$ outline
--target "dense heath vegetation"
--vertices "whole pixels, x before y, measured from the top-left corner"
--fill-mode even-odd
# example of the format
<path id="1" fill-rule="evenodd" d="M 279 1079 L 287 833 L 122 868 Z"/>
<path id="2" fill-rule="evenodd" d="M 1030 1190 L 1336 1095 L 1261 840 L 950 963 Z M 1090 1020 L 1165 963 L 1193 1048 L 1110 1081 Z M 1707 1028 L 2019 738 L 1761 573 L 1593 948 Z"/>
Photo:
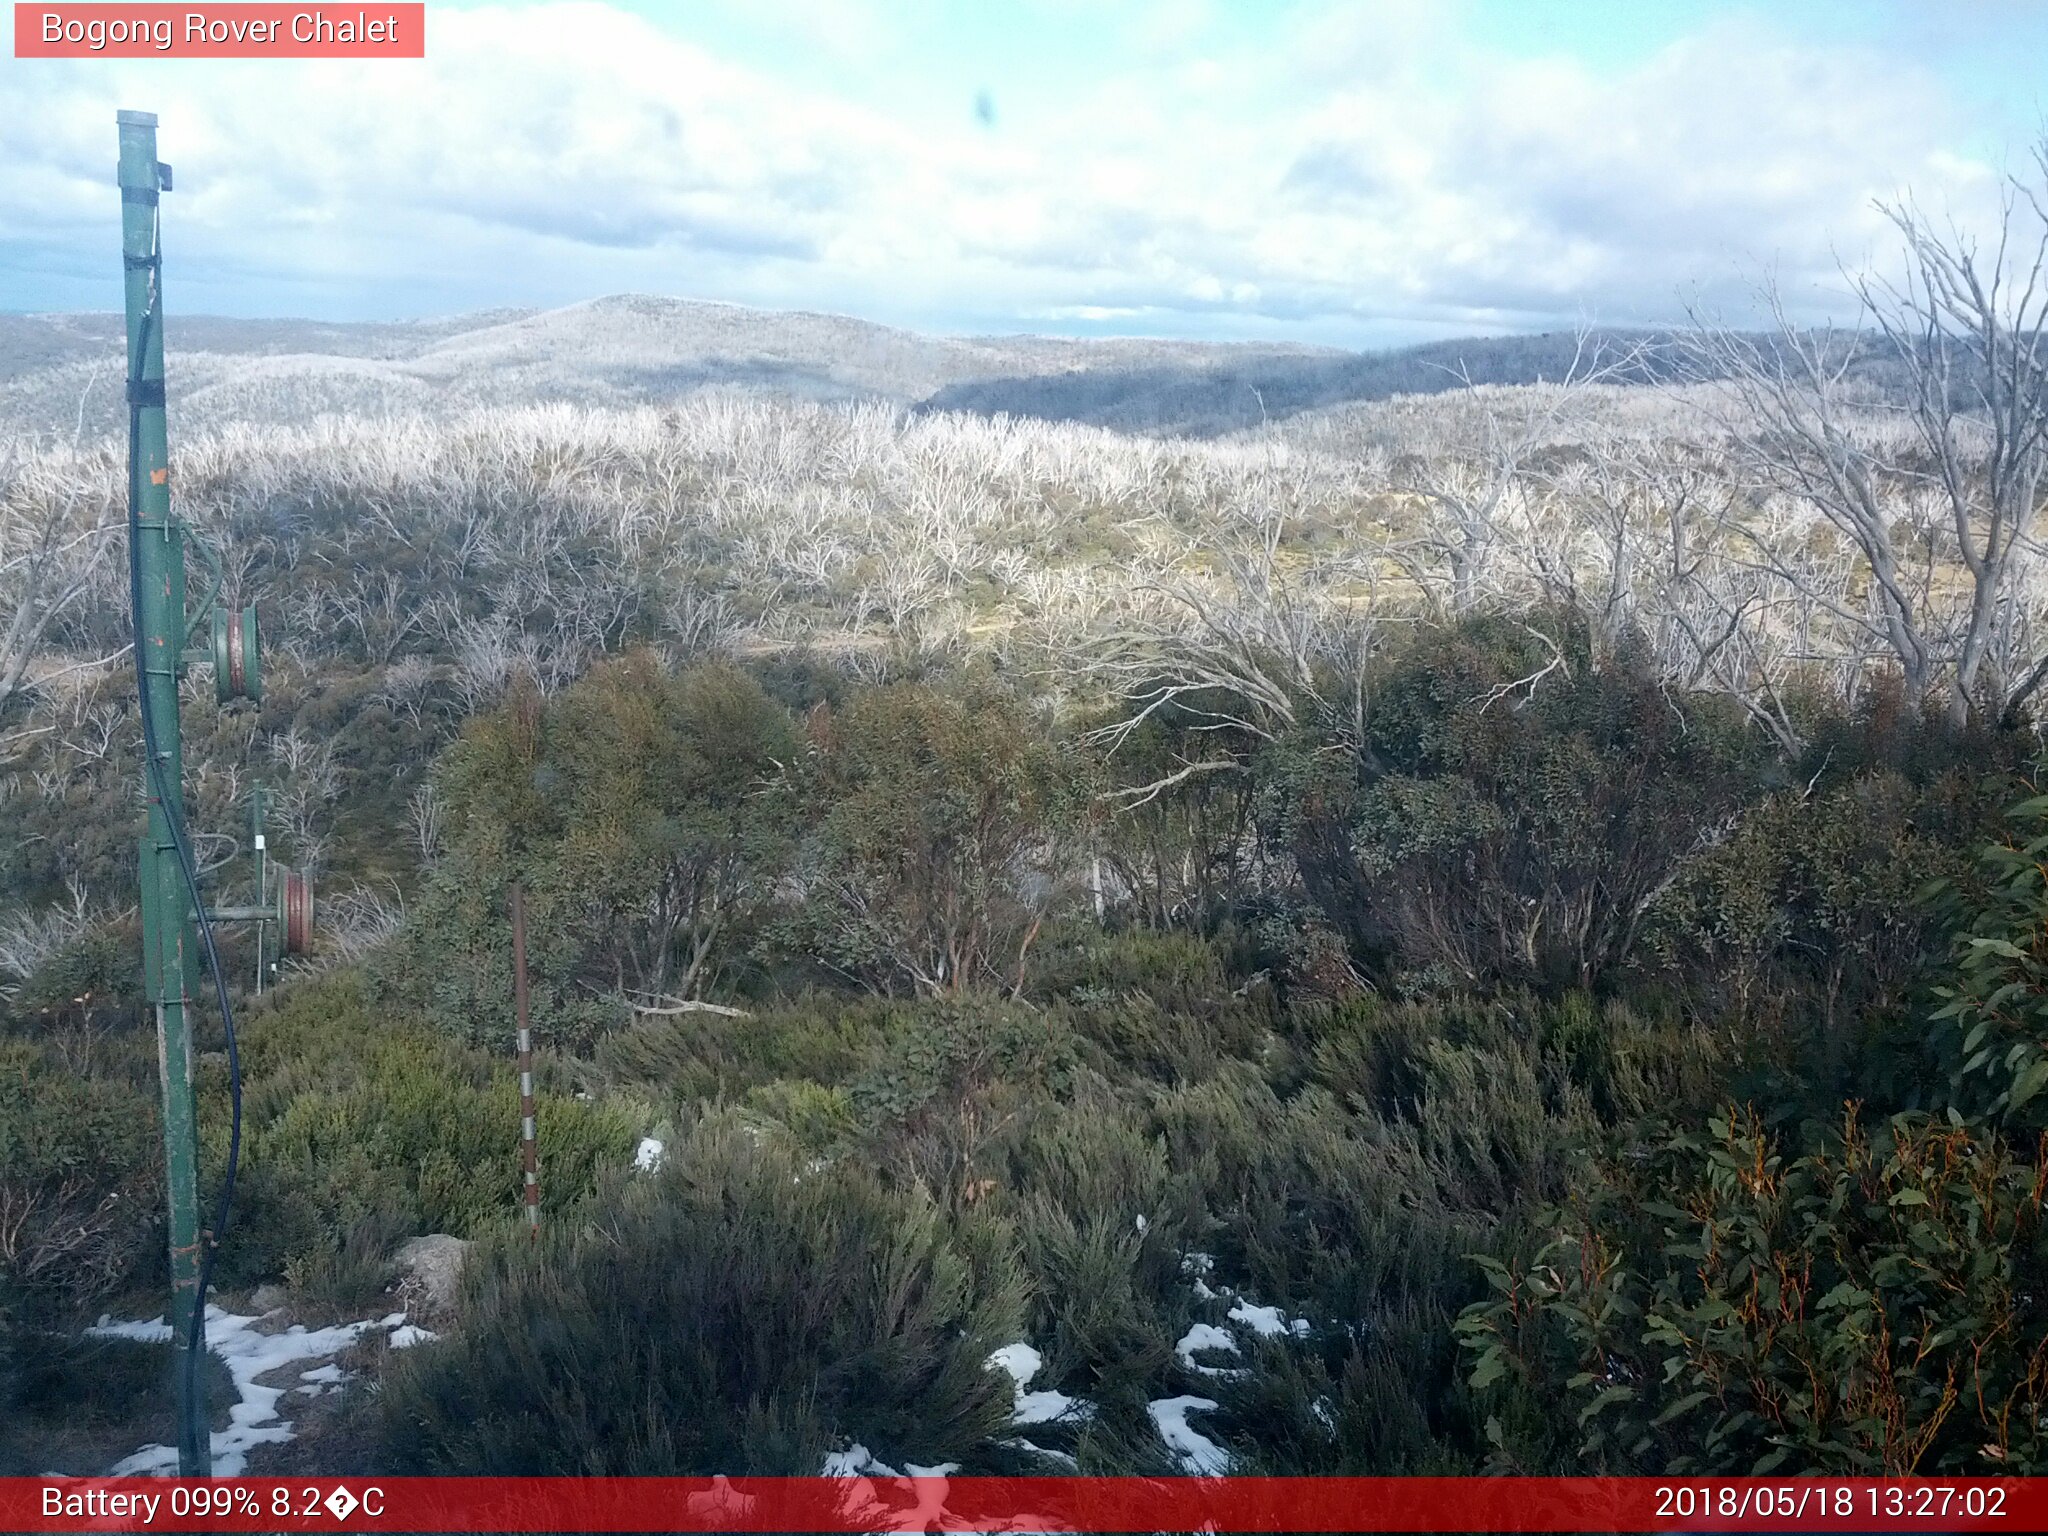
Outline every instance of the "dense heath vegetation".
<path id="1" fill-rule="evenodd" d="M 217 890 L 246 884 L 245 797 L 259 778 L 279 795 L 271 849 L 323 882 L 321 946 L 242 1010 L 243 1183 L 217 1277 L 230 1301 L 279 1282 L 300 1318 L 388 1312 L 394 1250 L 419 1233 L 470 1240 L 461 1301 L 436 1343 L 371 1355 L 297 1450 L 309 1470 L 810 1473 L 833 1451 L 976 1471 L 1176 1471 L 1155 1410 L 1179 1397 L 1239 1470 L 1274 1472 L 2048 1471 L 2048 798 L 2037 786 L 2048 554 L 2036 543 L 2048 428 L 2039 321 L 1993 279 L 1972 289 L 1906 212 L 1922 328 L 1892 324 L 1876 390 L 1853 337 L 1694 335 L 1639 385 L 1640 357 L 1545 384 L 1396 399 L 1202 444 L 1014 421 L 700 395 L 669 407 L 227 428 L 177 449 L 181 506 L 222 545 L 227 601 L 262 597 L 273 647 L 262 704 L 186 710 L 191 817 Z M 0 489 L 0 1470 L 41 1470 L 55 1422 L 86 1423 L 153 1362 L 80 1331 L 97 1313 L 154 1311 L 165 1278 L 153 1038 L 140 1018 L 132 882 L 136 771 L 109 452 L 88 444 L 18 443 Z M 528 906 L 546 1229 L 537 1247 L 519 1229 L 508 889 Z M 1015 1424 L 1018 1386 L 989 1356 L 1022 1340 L 1073 1412 Z M 225 1157 L 227 1067 L 214 1020 L 200 1088 L 210 1178 Z"/>
<path id="2" fill-rule="evenodd" d="M 403 1470 L 804 1471 L 850 1439 L 886 1458 L 1012 1471 L 1063 1450 L 1085 1469 L 1170 1468 L 1146 1404 L 1184 1392 L 1218 1402 L 1201 1423 L 1243 1466 L 1275 1471 L 1773 1467 L 1952 1470 L 2039 1465 L 2044 1158 L 2037 938 L 2048 903 L 2035 857 L 2048 809 L 2024 802 L 2030 731 L 1951 731 L 1879 687 L 1858 710 L 1815 703 L 1791 759 L 1722 698 L 1678 695 L 1564 612 L 1418 628 L 1370 663 L 1363 740 L 1308 719 L 1265 740 L 1172 706 L 1105 737 L 1114 700 L 1082 707 L 984 664 L 875 684 L 814 662 L 665 661 L 633 648 L 549 695 L 523 678 L 433 754 L 370 692 L 281 680 L 263 711 L 329 711 L 347 832 L 394 880 L 381 936 L 246 1007 L 244 1190 L 221 1284 L 284 1279 L 307 1311 L 374 1310 L 397 1241 L 430 1230 L 476 1239 L 461 1322 L 442 1343 L 395 1356 L 321 1445 L 355 1465 Z M 91 908 L 11 990 L 0 1080 L 1 1252 L 16 1374 L 48 1334 L 161 1282 L 152 1042 L 137 1020 L 130 923 Z M 544 1064 L 540 1116 L 549 1222 L 538 1255 L 518 1235 L 506 892 L 526 886 Z M 1087 1420 L 1009 1434 L 1010 1382 L 982 1362 L 1020 1337 L 1046 1357 L 1036 1382 L 1095 1405 Z M 1210 1375 L 1173 1343 L 1244 1297 L 1303 1322 L 1278 1338 L 1239 1329 L 1242 1375 Z M 1230 759 L 1112 814 L 1175 761 Z M 210 1057 L 204 1091 L 215 1158 L 224 1126 L 224 1066 Z M 648 1132 L 668 1145 L 659 1171 L 631 1167 Z"/>

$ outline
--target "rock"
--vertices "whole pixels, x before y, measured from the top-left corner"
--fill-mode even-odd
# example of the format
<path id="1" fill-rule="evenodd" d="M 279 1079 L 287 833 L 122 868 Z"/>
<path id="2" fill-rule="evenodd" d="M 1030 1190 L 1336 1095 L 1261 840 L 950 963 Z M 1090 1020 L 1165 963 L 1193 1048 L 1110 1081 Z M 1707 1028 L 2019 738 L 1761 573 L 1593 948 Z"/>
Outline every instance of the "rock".
<path id="1" fill-rule="evenodd" d="M 290 1298 L 285 1286 L 274 1282 L 261 1285 L 251 1293 L 249 1304 L 257 1315 L 266 1315 L 287 1305 Z"/>
<path id="2" fill-rule="evenodd" d="M 453 1314 L 459 1293 L 459 1280 L 470 1243 L 446 1234 L 435 1234 L 411 1239 L 400 1247 L 394 1259 L 402 1275 L 395 1288 L 410 1317 L 416 1322 L 444 1321 Z"/>

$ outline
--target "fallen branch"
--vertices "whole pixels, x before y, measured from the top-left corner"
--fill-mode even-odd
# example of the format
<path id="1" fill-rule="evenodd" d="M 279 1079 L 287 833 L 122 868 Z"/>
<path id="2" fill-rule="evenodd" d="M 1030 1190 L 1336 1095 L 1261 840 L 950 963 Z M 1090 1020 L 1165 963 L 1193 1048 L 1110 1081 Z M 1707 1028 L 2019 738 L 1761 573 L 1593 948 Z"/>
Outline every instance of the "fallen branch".
<path id="1" fill-rule="evenodd" d="M 634 1013 L 643 1016 L 672 1016 L 695 1012 L 710 1013 L 727 1017 L 745 1018 L 750 1016 L 746 1010 L 700 1000 L 677 1000 L 661 999 L 655 1004 L 630 1003 Z"/>

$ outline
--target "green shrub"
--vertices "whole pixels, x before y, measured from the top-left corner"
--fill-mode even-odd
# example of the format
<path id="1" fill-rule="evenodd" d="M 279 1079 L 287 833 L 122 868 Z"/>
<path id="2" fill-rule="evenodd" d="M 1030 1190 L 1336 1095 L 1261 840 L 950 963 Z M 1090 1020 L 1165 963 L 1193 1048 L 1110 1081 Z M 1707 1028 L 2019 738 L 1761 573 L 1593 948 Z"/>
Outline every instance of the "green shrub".
<path id="1" fill-rule="evenodd" d="M 96 1476 L 121 1457 L 148 1443 L 176 1444 L 177 1426 L 172 1379 L 173 1349 L 168 1342 L 57 1333 L 45 1329 L 11 1330 L 0 1324 L 0 1477 L 38 1477 L 55 1470 L 78 1476 Z M 227 1429 L 236 1396 L 229 1371 L 216 1355 L 207 1364 L 213 1430 Z"/>
<path id="2" fill-rule="evenodd" d="M 1706 1136 L 1681 1134 L 1553 1218 L 1558 1235 L 1524 1262 L 1485 1264 L 1494 1294 L 1465 1313 L 1458 1327 L 1473 1360 L 1471 1384 L 1505 1400 L 1511 1429 L 1496 1431 L 1507 1465 L 1657 1474 L 1712 1470 L 1879 1475 L 2036 1472 L 2048 1465 L 2048 1244 L 2039 1207 L 2048 1179 L 2048 1141 L 2018 1146 L 1960 1115 L 1898 1115 L 1877 1135 L 1865 1133 L 1852 1107 L 1838 1130 L 1792 1158 L 1751 1110 L 1732 1110 L 1708 1123 Z"/>
<path id="3" fill-rule="evenodd" d="M 1942 1005 L 1935 1015 L 1939 1058 L 1953 1102 L 2019 1132 L 2048 1128 L 2048 993 L 2048 840 L 2048 795 L 2024 800 L 2009 811 L 2005 837 L 1982 851 L 1968 884 L 1939 881 L 1932 891 L 1954 930 L 1950 974 L 1935 992 Z"/>
<path id="4" fill-rule="evenodd" d="M 381 1470 L 483 1474 L 814 1474 L 834 1442 L 851 1437 L 892 1462 L 961 1460 L 1008 1422 L 1010 1382 L 983 1363 L 1019 1324 L 1020 1288 L 1006 1237 L 988 1222 L 947 1227 L 929 1200 L 892 1192 L 852 1163 L 809 1170 L 726 1115 L 695 1124 L 672 1146 L 660 1172 L 611 1190 L 601 1220 L 550 1225 L 537 1255 L 519 1235 L 484 1244 L 465 1273 L 465 1323 L 446 1341 L 394 1361 L 371 1408 Z"/>
<path id="5" fill-rule="evenodd" d="M 342 971 L 283 991 L 245 1020 L 244 1156 L 237 1216 L 224 1252 L 223 1278 L 250 1281 L 286 1274 L 312 1284 L 334 1302 L 363 1292 L 387 1254 L 379 1246 L 416 1232 L 474 1235 L 516 1207 L 521 1191 L 518 1078 L 509 1052 L 495 1059 L 426 1028 L 390 1023 L 364 1002 L 360 977 Z M 568 1211 L 595 1187 L 602 1172 L 628 1164 L 642 1127 L 620 1108 L 543 1087 L 535 1102 L 544 1194 L 550 1205 Z M 207 1073 L 206 1148 L 215 1167 L 225 1144 L 224 1071 L 214 1062 Z"/>
<path id="6" fill-rule="evenodd" d="M 815 1157 L 845 1150 L 858 1133 L 858 1114 L 846 1090 L 803 1080 L 779 1080 L 751 1090 L 744 1101 L 749 1112 L 786 1133 L 793 1148 Z"/>
<path id="7" fill-rule="evenodd" d="M 814 710 L 810 728 L 813 746 L 802 788 L 819 815 L 804 844 L 797 871 L 808 898 L 780 920 L 780 941 L 835 976 L 873 990 L 939 994 L 971 989 L 1022 990 L 1030 952 L 1066 881 L 1081 796 L 1075 763 L 1026 703 L 978 679 L 950 690 L 904 684 L 862 692 L 842 711 Z"/>
<path id="8" fill-rule="evenodd" d="M 1138 929 L 1111 932 L 1090 921 L 1074 919 L 1049 925 L 1033 951 L 1026 973 L 1025 995 L 1036 1000 L 1086 1004 L 1137 995 L 1175 1013 L 1200 1013 L 1233 1003 L 1234 986 L 1222 948 L 1193 932 Z"/>
<path id="9" fill-rule="evenodd" d="M 115 919 L 93 927 L 58 949 L 20 983 L 9 1000 L 10 1011 L 21 1019 L 79 1014 L 89 1015 L 95 1022 L 113 1026 L 131 1017 L 141 1001 L 140 948 L 139 922 Z"/>
<path id="10" fill-rule="evenodd" d="M 1211 1421 L 1214 1433 L 1231 1448 L 1239 1474 L 1302 1476 L 1472 1475 L 1477 1461 L 1469 1396 L 1455 1378 L 1455 1348 L 1444 1329 L 1362 1333 L 1327 1332 L 1314 1341 L 1256 1340 L 1245 1344 L 1245 1375 L 1213 1381 L 1208 1391 L 1220 1404 Z"/>
<path id="11" fill-rule="evenodd" d="M 415 1223 L 398 1201 L 378 1205 L 337 1233 L 332 1233 L 326 1246 L 314 1243 L 298 1248 L 284 1263 L 283 1274 L 292 1291 L 295 1308 L 302 1318 L 315 1312 L 340 1319 L 359 1318 L 384 1296 L 395 1276 L 393 1253 L 403 1240 L 414 1235 Z"/>
<path id="12" fill-rule="evenodd" d="M 1073 1064 L 1072 1034 L 1060 1018 L 1025 1006 L 968 999 L 936 1001 L 897 1007 L 885 1015 L 888 1030 L 872 1042 L 864 1068 L 847 1084 L 849 1099 L 865 1125 L 878 1131 L 950 1109 L 962 1098 L 992 1085 L 1056 1090 Z"/>
<path id="13" fill-rule="evenodd" d="M 1677 979 L 1697 1014 L 1740 1022 L 1758 1051 L 1789 1080 L 1785 1092 L 1822 1111 L 1849 1095 L 1904 1108 L 1925 1073 L 1910 1040 L 1898 1037 L 1931 965 L 1941 960 L 1944 922 L 1919 896 L 1928 880 L 1965 878 L 1971 873 L 1973 845 L 1993 831 L 2012 786 L 2004 774 L 1971 766 L 1915 780 L 1888 768 L 1777 793 L 1746 810 L 1725 839 L 1696 857 L 1650 913 L 1649 938 L 1661 973 Z"/>
<path id="14" fill-rule="evenodd" d="M 377 966 L 377 979 L 389 996 L 422 1009 L 448 1032 L 477 1043 L 511 1037 L 509 888 L 515 878 L 525 885 L 534 1027 L 542 1038 L 581 1048 L 625 1019 L 628 999 L 699 996 L 743 959 L 769 904 L 791 838 L 792 816 L 779 782 L 798 751 L 792 721 L 749 676 L 729 666 L 704 664 L 672 676 L 645 652 L 603 663 L 552 700 L 520 690 L 501 708 L 472 720 L 435 770 L 448 818 L 448 854 L 434 870 L 402 940 Z"/>
<path id="15" fill-rule="evenodd" d="M 82 1309 L 119 1287 L 161 1245 L 161 1146 L 155 1103 L 116 1077 L 81 1077 L 53 1053 L 27 1041 L 0 1038 L 0 1322 L 11 1311 L 36 1316 Z"/>
<path id="16" fill-rule="evenodd" d="M 1097 1404 L 1106 1415 L 1142 1422 L 1146 1400 L 1166 1393 L 1172 1345 L 1191 1317 L 1192 1294 L 1182 1267 L 1183 1254 L 1203 1228 L 1201 1193 L 1189 1179 L 1170 1173 L 1165 1142 L 1147 1123 L 1147 1115 L 1119 1102 L 1107 1082 L 1091 1078 L 1070 1102 L 1040 1113 L 1010 1147 L 991 1193 L 997 1208 L 1014 1220 L 1033 1295 L 1029 1336 L 1043 1351 L 1045 1364 L 1033 1388 L 1055 1388 Z"/>
<path id="17" fill-rule="evenodd" d="M 1114 733 L 1114 746 L 1092 764 L 1101 799 L 1090 821 L 1098 864 L 1091 867 L 1091 884 L 1114 894 L 1119 908 L 1150 929 L 1214 932 L 1256 892 L 1257 844 L 1253 834 L 1253 776 L 1237 767 L 1185 774 L 1188 763 L 1245 764 L 1256 744 L 1251 732 L 1220 727 L 1218 716 L 1200 712 L 1201 706 L 1214 701 L 1221 716 L 1236 714 L 1235 703 L 1197 693 L 1157 705 L 1135 729 Z M 1093 713 L 1080 722 L 1085 729 L 1113 726 L 1142 705 L 1131 704 Z"/>
<path id="18" fill-rule="evenodd" d="M 1207 1076 L 1227 1058 L 1257 1058 L 1271 1045 L 1273 1016 L 1268 993 L 1253 1001 L 1246 986 L 1232 983 L 1222 947 L 1193 934 L 1144 930 L 1114 932 L 1068 924 L 1049 935 L 1033 969 L 1025 994 L 1053 1004 L 1090 1050 L 1089 1057 L 1099 1070 L 1136 1074 L 1166 1082 Z"/>
<path id="19" fill-rule="evenodd" d="M 730 1098 L 781 1078 L 807 1079 L 840 1085 L 864 1064 L 876 1038 L 886 1032 L 900 1005 L 814 995 L 737 1018 L 704 1013 L 648 1018 L 604 1038 L 594 1056 L 600 1073 L 609 1081 L 652 1084 L 686 1100 Z"/>
<path id="20" fill-rule="evenodd" d="M 1259 824 L 1270 841 L 1289 850 L 1306 888 L 1369 974 L 1384 982 L 1407 970 L 1430 971 L 1461 987 L 1532 986 L 1547 990 L 1609 986 L 1638 949 L 1646 906 L 1701 840 L 1757 791 L 1764 750 L 1730 699 L 1672 694 L 1625 658 L 1595 658 L 1582 620 L 1563 612 L 1480 618 L 1419 638 L 1377 666 L 1363 740 L 1339 751 L 1322 730 L 1301 730 L 1270 743 L 1255 762 Z"/>

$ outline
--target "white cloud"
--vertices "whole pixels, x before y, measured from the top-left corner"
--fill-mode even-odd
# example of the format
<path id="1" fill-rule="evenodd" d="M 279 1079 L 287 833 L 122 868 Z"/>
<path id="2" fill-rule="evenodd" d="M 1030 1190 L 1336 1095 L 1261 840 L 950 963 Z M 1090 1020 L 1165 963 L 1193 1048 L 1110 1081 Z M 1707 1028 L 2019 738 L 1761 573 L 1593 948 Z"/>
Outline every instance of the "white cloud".
<path id="1" fill-rule="evenodd" d="M 1958 147 L 1957 105 L 1915 60 L 1866 48 L 1794 43 L 1756 22 L 1719 22 L 1618 73 L 1567 60 L 1497 57 L 1460 31 L 1460 8 L 1411 0 L 1300 11 L 1262 53 L 1223 60 L 1208 51 L 1216 17 L 1204 0 L 1163 0 L 1127 15 L 1128 58 L 1087 72 L 1033 130 L 933 132 L 907 102 L 902 112 L 751 69 L 595 0 L 531 7 L 438 11 L 422 63 L 11 62 L 0 129 L 0 306 L 21 306 L 32 273 L 71 270 L 99 282 L 114 226 L 108 175 L 115 105 L 153 106 L 180 180 L 165 217 L 177 282 L 209 307 L 409 311 L 563 300 L 626 287 L 857 312 L 940 327 L 1042 317 L 1184 316 L 1190 334 L 1216 327 L 1338 340 L 1449 325 L 1542 325 L 1588 313 L 1612 320 L 1668 319 L 1688 286 L 1734 295 L 1733 275 L 1774 261 L 1794 289 L 1824 283 L 1840 250 L 1854 260 L 1878 233 L 1870 199 L 1909 181 L 1974 217 L 1994 189 L 1989 172 Z M 775 0 L 834 54 L 854 61 L 904 41 L 875 10 Z"/>

